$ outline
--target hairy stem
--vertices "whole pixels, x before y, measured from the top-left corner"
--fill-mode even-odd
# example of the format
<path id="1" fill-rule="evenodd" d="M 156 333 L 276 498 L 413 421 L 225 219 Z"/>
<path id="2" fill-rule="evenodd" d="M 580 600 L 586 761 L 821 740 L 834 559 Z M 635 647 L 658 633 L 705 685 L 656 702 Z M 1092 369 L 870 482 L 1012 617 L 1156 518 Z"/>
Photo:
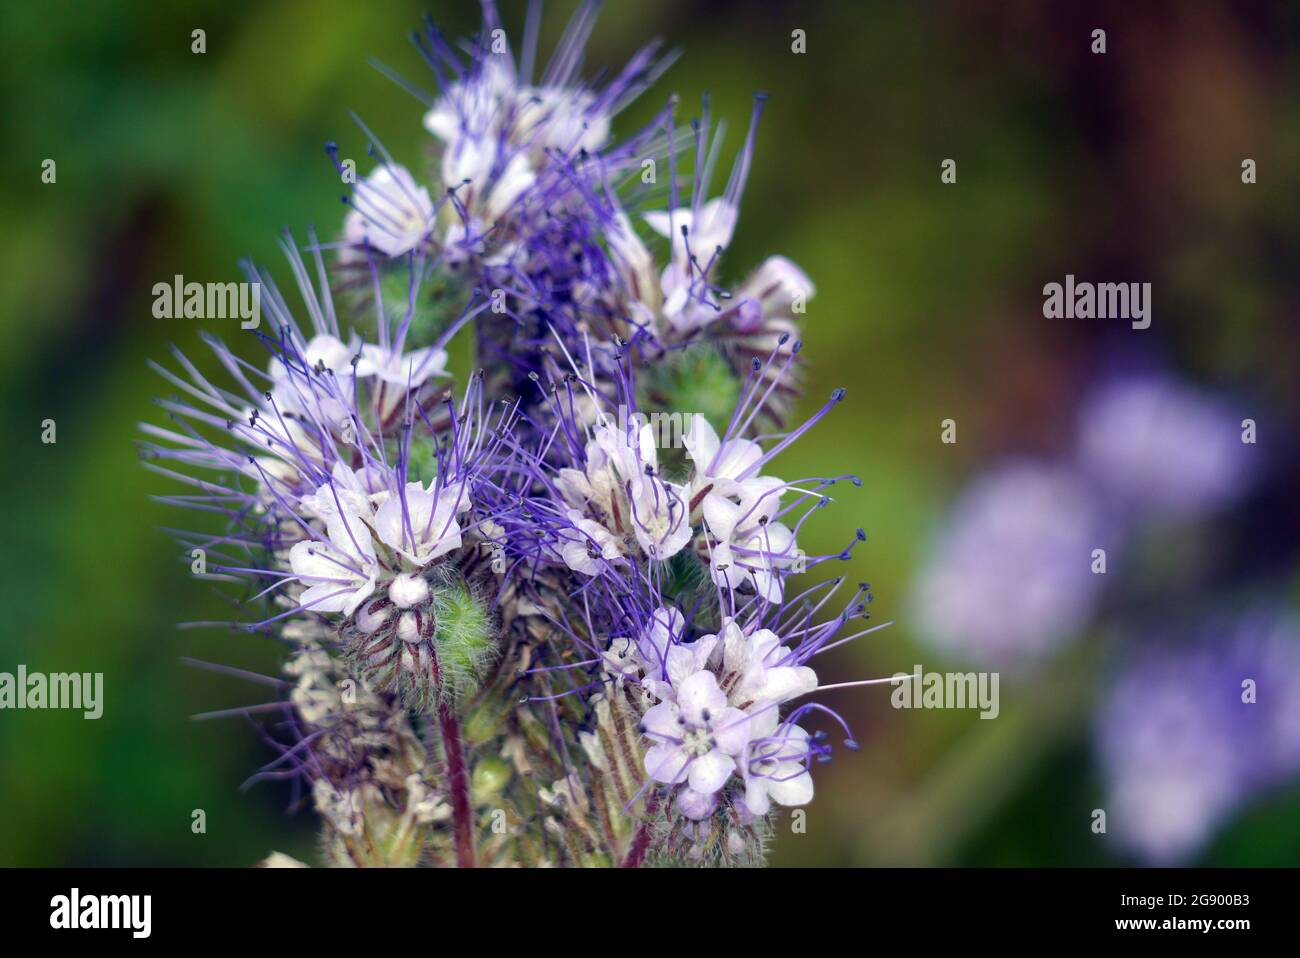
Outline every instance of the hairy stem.
<path id="1" fill-rule="evenodd" d="M 647 797 L 642 821 L 635 833 L 627 854 L 620 866 L 624 868 L 636 868 L 642 865 L 650 843 L 653 826 L 653 818 L 656 810 L 657 798 L 652 791 Z"/>
<path id="2" fill-rule="evenodd" d="M 475 867 L 475 858 L 473 828 L 473 815 L 469 792 L 469 781 L 462 747 L 459 724 L 447 703 L 443 701 L 438 710 L 440 727 L 447 766 L 447 784 L 451 797 L 456 858 L 458 867 L 467 868 Z"/>

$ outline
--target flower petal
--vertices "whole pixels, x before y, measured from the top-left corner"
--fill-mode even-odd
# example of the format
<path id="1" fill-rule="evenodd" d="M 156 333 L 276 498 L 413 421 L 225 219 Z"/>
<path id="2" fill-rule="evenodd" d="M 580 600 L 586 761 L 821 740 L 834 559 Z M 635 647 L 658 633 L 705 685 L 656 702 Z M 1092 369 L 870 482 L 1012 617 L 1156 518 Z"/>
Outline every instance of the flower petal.
<path id="1" fill-rule="evenodd" d="M 735 767 L 735 760 L 716 749 L 694 759 L 690 764 L 688 771 L 688 779 L 691 789 L 699 793 L 708 794 L 714 793 L 727 781 Z"/>

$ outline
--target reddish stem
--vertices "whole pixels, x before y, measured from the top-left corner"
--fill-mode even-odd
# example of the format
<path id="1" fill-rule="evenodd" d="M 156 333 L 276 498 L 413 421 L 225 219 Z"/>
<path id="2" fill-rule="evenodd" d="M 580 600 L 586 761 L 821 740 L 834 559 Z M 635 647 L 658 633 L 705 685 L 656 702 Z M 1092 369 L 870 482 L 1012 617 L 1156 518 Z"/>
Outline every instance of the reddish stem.
<path id="1" fill-rule="evenodd" d="M 636 832 L 628 852 L 620 867 L 625 868 L 636 868 L 642 865 L 650 843 L 652 828 L 652 821 L 658 800 L 652 792 L 646 799 L 643 820 Z"/>
<path id="2" fill-rule="evenodd" d="M 439 705 L 439 720 L 447 767 L 447 782 L 451 797 L 457 867 L 468 868 L 475 867 L 473 810 L 470 803 L 469 782 L 462 747 L 458 721 L 446 702 Z"/>

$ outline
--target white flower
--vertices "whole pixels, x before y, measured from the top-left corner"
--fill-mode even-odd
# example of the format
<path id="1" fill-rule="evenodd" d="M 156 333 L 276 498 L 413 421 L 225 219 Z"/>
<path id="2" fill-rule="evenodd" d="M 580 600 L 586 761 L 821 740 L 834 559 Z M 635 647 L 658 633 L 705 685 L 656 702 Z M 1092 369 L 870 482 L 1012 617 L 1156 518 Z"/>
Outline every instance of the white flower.
<path id="1" fill-rule="evenodd" d="M 259 410 L 255 427 L 247 424 L 253 410 L 250 406 L 236 426 L 239 435 L 267 449 L 270 454 L 255 457 L 255 462 L 241 462 L 240 471 L 259 483 L 263 503 L 266 507 L 275 501 L 275 493 L 288 493 L 292 496 L 300 492 L 304 486 L 313 487 L 315 475 L 312 468 L 323 466 L 321 443 L 296 420 Z"/>
<path id="2" fill-rule="evenodd" d="M 671 240 L 673 262 L 683 267 L 688 263 L 687 251 L 698 260 L 700 269 L 704 268 L 719 248 L 725 249 L 731 241 L 738 217 L 738 210 L 723 198 L 716 198 L 702 204 L 698 212 L 688 209 L 646 212 L 643 218 L 654 232 Z M 686 227 L 686 236 L 681 232 Z"/>
<path id="3" fill-rule="evenodd" d="M 451 85 L 424 118 L 425 128 L 444 143 L 441 174 L 444 187 L 455 190 L 460 209 L 449 203 L 444 208 L 444 245 L 456 260 L 480 251 L 472 238 L 483 235 L 536 181 L 536 170 L 518 133 L 520 115 L 530 111 L 516 104 L 527 101 L 512 68 L 496 58 L 485 61 L 480 69 L 466 79 Z"/>
<path id="4" fill-rule="evenodd" d="M 595 96 L 587 90 L 552 87 L 527 88 L 515 115 L 513 126 L 520 140 L 530 143 L 536 155 L 547 149 L 557 150 L 567 155 L 583 150 L 594 152 L 601 148 L 609 138 L 610 122 L 608 115 L 592 109 L 596 101 Z"/>
<path id="5" fill-rule="evenodd" d="M 641 685 L 657 699 L 664 701 L 675 700 L 676 688 L 692 675 L 706 667 L 713 655 L 719 638 L 715 635 L 705 636 L 691 643 L 677 641 L 685 625 L 684 616 L 675 608 L 665 605 L 652 614 L 649 625 L 635 641 L 627 637 L 614 637 L 602 656 L 606 670 L 613 676 L 622 679 L 636 679 L 642 675 Z"/>
<path id="6" fill-rule="evenodd" d="M 448 225 L 444 233 L 442 243 L 444 260 L 451 265 L 459 265 L 467 262 L 472 258 L 483 254 L 486 248 L 483 240 L 485 229 L 481 221 L 475 218 L 467 222 L 457 219 Z"/>
<path id="7" fill-rule="evenodd" d="M 516 88 L 516 79 L 513 71 L 502 58 L 488 58 L 480 61 L 480 68 L 465 79 L 448 86 L 424 119 L 425 128 L 444 143 L 451 144 L 466 136 L 482 137 L 492 131 L 502 116 L 502 102 Z"/>
<path id="8" fill-rule="evenodd" d="M 331 481 L 318 487 L 313 493 L 303 496 L 300 502 L 302 510 L 307 516 L 327 520 L 343 511 L 363 520 L 370 520 L 376 502 L 386 498 L 388 493 L 382 477 L 376 474 L 374 470 L 365 468 L 359 471 L 352 470 L 341 461 L 336 461 L 331 471 Z"/>
<path id="9" fill-rule="evenodd" d="M 369 177 L 358 183 L 354 192 L 353 208 L 345 220 L 345 239 L 351 245 L 358 246 L 365 243 L 388 257 L 400 256 L 414 249 L 422 243 L 431 230 L 434 217 L 434 208 L 427 189 L 416 184 L 411 174 L 401 165 L 385 164 L 376 168 Z"/>
<path id="10" fill-rule="evenodd" d="M 362 347 L 356 369 L 357 378 L 365 379 L 373 377 L 381 383 L 374 397 L 380 421 L 386 421 L 404 400 L 409 392 L 414 394 L 431 378 L 448 375 L 446 369 L 448 355 L 445 350 L 434 347 L 416 350 L 404 354 L 375 344 L 368 344 Z"/>
<path id="11" fill-rule="evenodd" d="M 763 477 L 748 484 L 739 505 L 721 496 L 707 496 L 703 504 L 704 521 L 708 532 L 716 541 L 711 547 L 710 560 L 712 580 L 720 586 L 734 590 L 747 583 L 768 602 L 777 603 L 782 600 L 783 586 L 780 570 L 788 568 L 797 560 L 798 551 L 792 531 L 782 523 L 770 520 L 779 505 L 779 489 L 785 486 L 779 479 Z"/>
<path id="12" fill-rule="evenodd" d="M 451 85 L 424 117 L 424 125 L 433 135 L 452 148 L 466 140 L 486 140 L 527 147 L 535 163 L 540 166 L 547 148 L 569 154 L 583 149 L 594 153 L 609 139 L 610 117 L 606 111 L 597 108 L 597 97 L 589 90 L 559 86 L 538 87 L 521 84 L 509 63 L 497 57 L 484 61 L 480 70 L 466 79 Z"/>
<path id="13" fill-rule="evenodd" d="M 643 477 L 643 481 L 632 485 L 631 516 L 635 535 L 645 554 L 655 560 L 665 560 L 673 556 L 689 543 L 694 533 L 686 512 L 688 504 L 688 491 L 685 486 Z"/>
<path id="14" fill-rule="evenodd" d="M 605 230 L 614 259 L 631 301 L 625 307 L 638 321 L 659 329 L 665 323 L 678 334 L 688 334 L 726 317 L 737 331 L 748 334 L 771 334 L 751 341 L 758 345 L 771 338 L 773 348 L 782 333 L 795 331 L 793 319 L 797 300 L 804 303 L 816 292 L 807 275 L 787 257 L 770 256 L 733 293 L 728 307 L 707 300 L 702 274 L 717 276 L 717 260 L 731 242 L 739 211 L 723 197 L 704 203 L 698 211 L 683 209 L 645 213 L 643 218 L 653 231 L 671 241 L 670 263 L 656 276 L 652 257 L 623 215 L 618 213 Z"/>
<path id="15" fill-rule="evenodd" d="M 689 493 L 686 486 L 667 482 L 659 477 L 654 427 L 647 423 L 639 430 L 638 441 L 634 447 L 618 429 L 606 426 L 597 430 L 596 441 L 606 452 L 611 467 L 616 475 L 617 492 L 622 494 L 627 505 L 628 524 L 645 554 L 653 559 L 666 560 L 686 546 L 694 534 L 688 517 Z"/>
<path id="16" fill-rule="evenodd" d="M 745 475 L 763 456 L 762 448 L 755 441 L 734 437 L 723 444 L 705 415 L 691 415 L 689 427 L 683 439 L 687 457 L 693 461 L 695 466 L 692 482 L 692 493 L 697 494 L 705 488 L 711 488 L 710 495 L 741 497 L 745 492 Z"/>
<path id="17" fill-rule="evenodd" d="M 566 565 L 574 571 L 593 576 L 601 573 L 608 563 L 620 559 L 622 554 L 618 539 L 597 522 L 586 518 L 576 509 L 570 509 L 568 514 L 574 528 L 562 531 L 563 543 L 560 549 L 561 556 Z"/>
<path id="18" fill-rule="evenodd" d="M 346 344 L 331 334 L 318 334 L 309 341 L 301 352 L 302 364 L 311 370 L 322 368 L 340 375 L 349 374 L 351 361 L 357 350 L 356 340 Z M 273 381 L 280 382 L 288 378 L 289 373 L 282 361 L 277 357 L 271 364 L 270 371 Z"/>
<path id="19" fill-rule="evenodd" d="M 450 145 L 442 155 L 441 176 L 444 185 L 447 189 L 456 191 L 462 208 L 467 211 L 475 218 L 481 211 L 481 199 L 486 195 L 497 156 L 496 141 L 491 139 L 476 139 L 464 138 Z M 464 211 L 452 209 L 443 214 L 457 222 L 466 223 Z"/>
<path id="20" fill-rule="evenodd" d="M 504 156 L 499 152 L 496 140 L 491 138 L 479 140 L 466 138 L 449 147 L 443 158 L 442 177 L 447 187 L 456 189 L 463 207 L 470 211 L 472 220 L 481 216 L 490 223 L 501 217 L 537 179 L 524 153 L 517 151 Z"/>
<path id="21" fill-rule="evenodd" d="M 764 321 L 775 319 L 792 319 L 796 297 L 805 302 L 814 295 L 815 289 L 810 279 L 796 264 L 783 256 L 772 256 L 763 262 L 734 292 L 733 300 L 739 303 L 749 301 L 758 304 L 757 310 L 736 310 L 732 323 L 744 332 L 750 332 Z"/>
<path id="22" fill-rule="evenodd" d="M 644 764 L 647 774 L 657 781 L 669 784 L 688 783 L 691 790 L 702 795 L 710 795 L 718 791 L 737 768 L 737 758 L 742 755 L 749 741 L 749 715 L 728 705 L 726 696 L 718 686 L 715 675 L 708 671 L 698 671 L 683 680 L 677 688 L 676 701 L 661 702 L 646 712 L 641 726 L 654 743 L 647 751 Z"/>
<path id="23" fill-rule="evenodd" d="M 368 344 L 361 347 L 360 356 L 356 369 L 357 377 L 375 376 L 384 382 L 414 391 L 432 377 L 445 375 L 448 355 L 444 349 L 430 347 L 402 354 L 375 344 Z"/>
<path id="24" fill-rule="evenodd" d="M 655 560 L 666 560 L 686 546 L 694 534 L 687 512 L 689 491 L 686 486 L 668 482 L 659 477 L 654 427 L 647 424 L 640 429 L 637 444 L 631 444 L 617 428 L 606 425 L 597 428 L 586 449 L 586 470 L 561 469 L 556 484 L 567 502 L 579 510 L 591 508 L 605 527 L 615 538 L 633 535 L 646 555 Z"/>
<path id="25" fill-rule="evenodd" d="M 316 612 L 339 612 L 350 616 L 364 600 L 374 592 L 379 567 L 371 534 L 365 523 L 353 513 L 336 511 L 326 519 L 327 541 L 306 540 L 296 543 L 290 550 L 289 559 L 292 571 L 299 581 L 308 586 L 300 597 L 300 605 Z"/>
<path id="26" fill-rule="evenodd" d="M 722 629 L 724 686 L 728 688 L 731 701 L 740 707 L 753 711 L 760 706 L 781 704 L 817 689 L 818 679 L 813 669 L 795 663 L 793 651 L 781 644 L 780 636 L 768 629 L 759 629 L 747 636 L 734 620 L 727 618 Z"/>
<path id="27" fill-rule="evenodd" d="M 663 297 L 658 274 L 653 256 L 636 233 L 626 215 L 621 209 L 615 209 L 606 231 L 606 237 L 615 261 L 631 299 L 633 310 L 642 314 L 639 318 L 646 321 L 657 315 L 662 305 Z"/>
<path id="28" fill-rule="evenodd" d="M 404 496 L 392 495 L 381 504 L 375 514 L 375 530 L 381 540 L 417 566 L 423 567 L 435 559 L 461 546 L 461 528 L 457 518 L 458 513 L 465 511 L 470 505 L 468 495 L 460 485 L 449 486 L 436 493 L 432 481 L 427 491 L 420 482 L 406 483 Z"/>
<path id="29" fill-rule="evenodd" d="M 603 667 L 610 676 L 620 681 L 635 680 L 644 672 L 645 664 L 637 645 L 629 636 L 616 636 L 611 638 L 609 647 L 601 653 Z"/>
<path id="30" fill-rule="evenodd" d="M 721 197 L 702 204 L 697 214 L 691 209 L 647 212 L 643 218 L 652 230 L 671 241 L 671 259 L 660 275 L 656 294 L 643 300 L 681 334 L 707 325 L 718 317 L 717 309 L 701 301 L 701 273 L 716 275 L 716 255 L 730 243 L 738 216 L 736 208 Z"/>
<path id="31" fill-rule="evenodd" d="M 556 484 L 563 497 L 570 505 L 580 509 L 590 505 L 617 528 L 623 515 L 615 511 L 616 497 L 620 490 L 620 480 L 601 444 L 593 439 L 587 443 L 585 470 L 561 468 L 556 479 Z"/>
<path id="32" fill-rule="evenodd" d="M 809 734 L 799 726 L 788 724 L 777 726 L 776 708 L 772 707 L 754 718 L 754 735 L 743 764 L 745 791 L 743 801 L 747 811 L 756 817 L 766 815 L 773 801 L 785 806 L 805 805 L 813 798 L 813 781 L 807 769 Z"/>
<path id="33" fill-rule="evenodd" d="M 495 179 L 490 192 L 487 196 L 484 205 L 487 216 L 492 220 L 500 219 L 534 183 L 536 179 L 536 175 L 529 165 L 525 156 L 520 153 L 514 153 L 506 162 L 504 167 Z"/>
<path id="34" fill-rule="evenodd" d="M 357 340 L 346 344 L 331 334 L 319 334 L 311 338 L 297 356 L 286 358 L 278 355 L 271 361 L 268 371 L 272 381 L 271 395 L 275 413 L 263 413 L 266 428 L 276 432 L 283 432 L 278 419 L 287 416 L 297 416 L 326 427 L 337 428 L 349 418 L 349 408 L 353 379 L 352 359 L 360 348 Z M 288 426 L 291 431 L 296 424 Z"/>

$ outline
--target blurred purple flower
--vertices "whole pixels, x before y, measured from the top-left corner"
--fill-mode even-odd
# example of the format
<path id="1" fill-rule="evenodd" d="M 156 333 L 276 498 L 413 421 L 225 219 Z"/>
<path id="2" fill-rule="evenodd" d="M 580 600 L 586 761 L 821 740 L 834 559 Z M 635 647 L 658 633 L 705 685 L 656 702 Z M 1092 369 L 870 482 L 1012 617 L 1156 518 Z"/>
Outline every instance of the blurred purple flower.
<path id="1" fill-rule="evenodd" d="M 1241 417 L 1225 403 L 1169 376 L 1149 374 L 1128 376 L 1105 383 L 1084 403 L 1077 443 L 1080 468 L 1121 508 L 1162 516 L 1190 516 L 1229 504 L 1248 484 L 1255 447 L 1241 442 Z"/>
<path id="2" fill-rule="evenodd" d="M 1270 612 L 1257 611 L 1235 624 L 1205 632 L 1190 646 L 1156 645 L 1132 656 L 1122 668 L 1098 714 L 1097 741 L 1107 788 L 1108 824 L 1123 844 L 1151 864 L 1171 864 L 1191 857 L 1206 844 L 1222 821 L 1262 790 L 1300 774 L 1300 627 Z"/>
<path id="3" fill-rule="evenodd" d="M 1041 463 L 1017 463 L 983 477 L 966 490 L 941 535 L 912 595 L 913 617 L 921 634 L 936 647 L 977 663 L 1000 667 L 1023 667 L 1040 658 L 1087 624 L 1102 578 L 1091 571 L 1092 550 L 1105 546 L 1102 510 L 1087 486 L 1065 469 Z"/>

